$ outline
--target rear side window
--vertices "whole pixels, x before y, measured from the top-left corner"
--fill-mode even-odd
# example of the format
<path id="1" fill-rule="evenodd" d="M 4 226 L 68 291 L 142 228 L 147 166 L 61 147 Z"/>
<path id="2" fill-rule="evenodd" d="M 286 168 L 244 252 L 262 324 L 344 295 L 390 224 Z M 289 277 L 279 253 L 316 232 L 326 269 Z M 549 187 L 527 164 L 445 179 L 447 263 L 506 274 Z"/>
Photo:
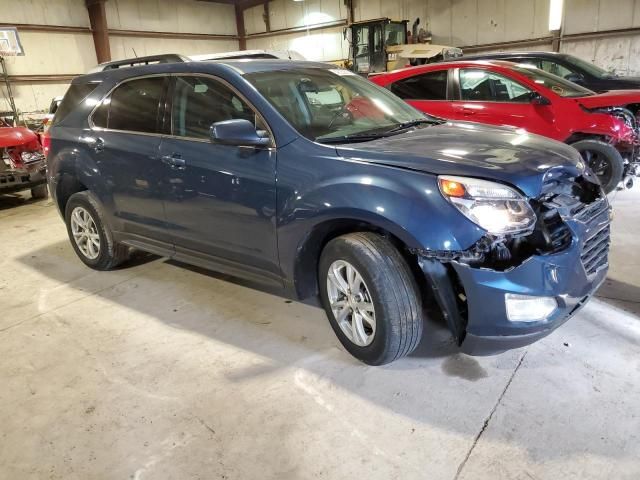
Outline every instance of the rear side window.
<path id="1" fill-rule="evenodd" d="M 165 90 L 166 82 L 165 77 L 151 77 L 128 81 L 118 86 L 108 97 L 103 100 L 92 116 L 92 121 L 95 126 L 115 130 L 148 133 L 158 133 L 157 128 L 161 105 Z"/>
<path id="2" fill-rule="evenodd" d="M 403 99 L 426 100 L 446 100 L 448 70 L 431 72 L 406 78 L 393 83 L 390 88 L 391 92 Z"/>
<path id="3" fill-rule="evenodd" d="M 54 117 L 51 124 L 54 125 L 62 120 L 76 107 L 100 84 L 98 83 L 85 83 L 83 84 L 72 84 L 67 91 L 62 101 L 55 111 Z"/>

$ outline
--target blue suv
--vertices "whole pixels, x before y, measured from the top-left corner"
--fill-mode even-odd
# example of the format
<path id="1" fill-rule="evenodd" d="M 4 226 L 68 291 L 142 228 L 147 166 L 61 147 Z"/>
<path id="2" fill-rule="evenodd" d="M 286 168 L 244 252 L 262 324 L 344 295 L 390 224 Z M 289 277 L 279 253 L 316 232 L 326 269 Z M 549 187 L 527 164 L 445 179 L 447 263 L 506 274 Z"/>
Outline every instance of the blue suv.
<path id="1" fill-rule="evenodd" d="M 345 348 L 363 362 L 379 366 L 411 353 L 419 343 L 423 329 L 423 302 L 434 299 L 462 351 L 477 354 L 491 354 L 531 343 L 553 331 L 583 306 L 607 275 L 610 207 L 596 179 L 573 148 L 523 131 L 462 122 L 448 123 L 425 115 L 365 79 L 329 64 L 276 60 L 159 63 L 140 67 L 114 68 L 75 78 L 56 115 L 47 141 L 49 188 L 66 223 L 72 247 L 85 264 L 100 271 L 115 268 L 137 249 L 255 281 L 277 285 L 297 299 L 319 295 L 331 325 Z"/>

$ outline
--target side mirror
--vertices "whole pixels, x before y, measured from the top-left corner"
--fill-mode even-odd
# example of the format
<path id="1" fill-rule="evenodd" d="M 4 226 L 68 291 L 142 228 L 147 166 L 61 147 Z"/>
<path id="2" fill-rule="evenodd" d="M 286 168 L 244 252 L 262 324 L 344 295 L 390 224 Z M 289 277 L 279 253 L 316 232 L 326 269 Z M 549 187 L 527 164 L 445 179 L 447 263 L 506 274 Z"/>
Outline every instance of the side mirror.
<path id="1" fill-rule="evenodd" d="M 571 73 L 567 75 L 564 78 L 569 81 L 578 84 L 583 84 L 584 82 L 584 76 L 578 73 Z"/>
<path id="2" fill-rule="evenodd" d="M 541 106 L 546 105 L 550 105 L 551 103 L 549 99 L 543 96 L 538 93 L 534 92 L 531 96 L 530 102 L 534 105 L 539 105 Z"/>
<path id="3" fill-rule="evenodd" d="M 270 137 L 262 135 L 257 131 L 252 123 L 244 119 L 234 119 L 214 123 L 210 128 L 210 135 L 212 143 L 224 145 L 247 146 L 269 146 L 271 142 Z"/>

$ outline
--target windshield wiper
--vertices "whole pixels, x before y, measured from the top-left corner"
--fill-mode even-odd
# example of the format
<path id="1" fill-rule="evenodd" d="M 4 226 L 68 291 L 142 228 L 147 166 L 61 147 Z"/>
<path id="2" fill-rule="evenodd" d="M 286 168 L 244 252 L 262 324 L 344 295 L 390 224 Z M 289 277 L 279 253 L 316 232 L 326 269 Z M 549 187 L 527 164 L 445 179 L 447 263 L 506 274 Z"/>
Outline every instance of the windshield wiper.
<path id="1" fill-rule="evenodd" d="M 446 122 L 446 120 L 433 118 L 429 119 L 418 119 L 398 124 L 397 126 L 387 131 L 386 133 L 392 133 L 396 132 L 423 124 L 439 125 Z"/>
<path id="2" fill-rule="evenodd" d="M 372 140 L 380 138 L 387 136 L 387 132 L 380 133 L 353 134 L 335 137 L 331 137 L 316 139 L 317 142 L 326 144 L 339 143 L 347 143 L 353 141 L 365 141 Z"/>

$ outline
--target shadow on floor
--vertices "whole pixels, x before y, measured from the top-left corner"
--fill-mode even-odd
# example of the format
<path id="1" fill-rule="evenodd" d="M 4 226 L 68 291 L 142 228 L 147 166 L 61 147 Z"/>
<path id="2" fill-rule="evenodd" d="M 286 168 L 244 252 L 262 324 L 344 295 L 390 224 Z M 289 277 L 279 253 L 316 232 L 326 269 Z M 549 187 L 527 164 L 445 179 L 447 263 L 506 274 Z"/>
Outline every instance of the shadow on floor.
<path id="1" fill-rule="evenodd" d="M 0 211 L 38 203 L 41 202 L 46 202 L 50 200 L 46 199 L 33 199 L 28 192 L 26 193 L 19 193 L 4 195 L 0 194 Z"/>
<path id="2" fill-rule="evenodd" d="M 479 398 L 494 397 L 501 386 L 489 377 L 499 375 L 506 380 L 523 352 L 513 352 L 482 362 L 459 353 L 441 319 L 430 313 L 435 318 L 426 323 L 422 343 L 411 357 L 383 367 L 367 367 L 344 352 L 320 309 L 316 298 L 305 302 L 305 308 L 295 304 L 280 291 L 180 263 L 142 254 L 121 270 L 130 269 L 136 274 L 123 280 L 120 272 L 92 272 L 78 260 L 66 240 L 28 252 L 17 259 L 25 265 L 72 288 L 79 288 L 64 279 L 94 277 L 87 284 L 101 284 L 92 291 L 99 298 L 154 319 L 176 329 L 188 331 L 256 355 L 260 360 L 255 365 L 232 368 L 225 373 L 227 379 L 238 384 L 284 369 L 293 369 L 291 389 L 295 390 L 297 380 L 310 388 L 326 379 L 336 386 L 407 418 L 454 432 L 469 432 L 469 411 L 474 410 Z M 591 454 L 614 457 L 622 456 L 623 452 L 604 443 L 591 444 L 588 439 L 579 439 L 561 449 L 544 450 L 546 459 L 583 452 L 588 448 Z M 597 410 L 601 400 L 595 397 L 588 402 L 586 411 Z M 525 440 L 521 447 L 529 447 Z"/>
<path id="3" fill-rule="evenodd" d="M 596 294 L 596 297 L 604 302 L 640 317 L 640 286 L 634 285 L 619 281 L 613 278 L 607 278 Z"/>

